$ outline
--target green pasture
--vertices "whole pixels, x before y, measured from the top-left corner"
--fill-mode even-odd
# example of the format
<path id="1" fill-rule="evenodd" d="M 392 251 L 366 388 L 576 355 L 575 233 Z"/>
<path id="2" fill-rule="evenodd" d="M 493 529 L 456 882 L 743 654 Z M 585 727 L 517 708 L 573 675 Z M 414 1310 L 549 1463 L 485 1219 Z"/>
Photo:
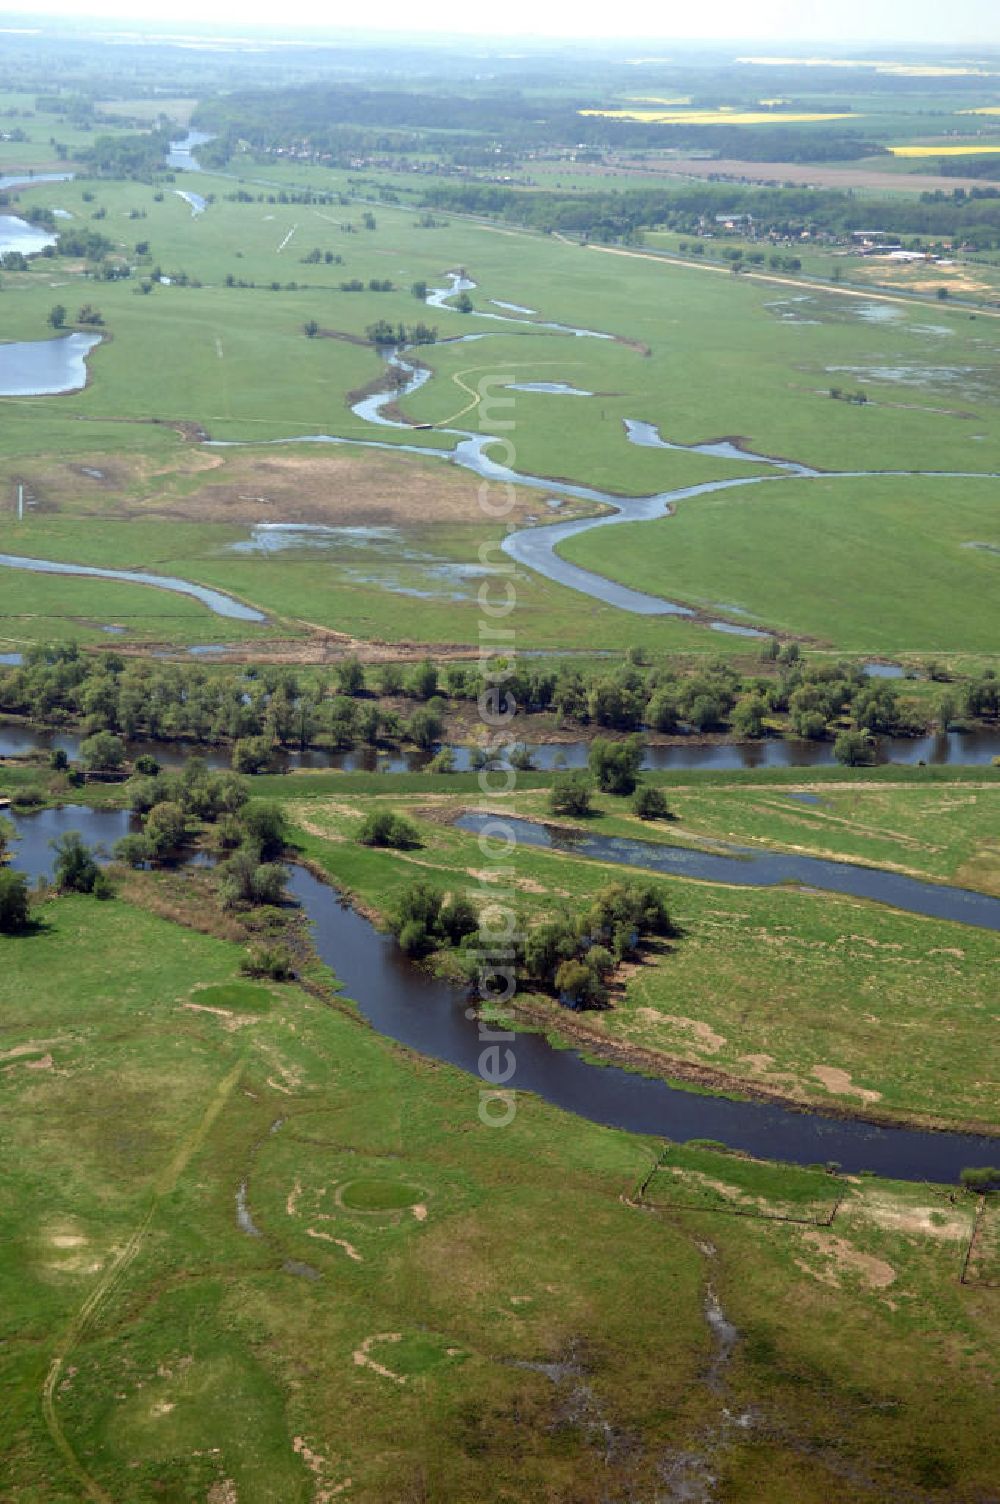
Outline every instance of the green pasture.
<path id="1" fill-rule="evenodd" d="M 808 636 L 850 652 L 992 651 L 996 642 L 997 556 L 988 549 L 969 546 L 978 542 L 1000 547 L 996 480 L 869 477 L 781 481 L 680 502 L 676 515 L 658 522 L 625 525 L 568 540 L 560 549 L 569 559 L 643 590 L 706 607 L 721 603 L 742 608 L 754 622 Z"/>
<path id="2" fill-rule="evenodd" d="M 656 875 L 681 935 L 638 966 L 608 1011 L 585 1015 L 591 1038 L 660 1055 L 668 1075 L 672 1061 L 687 1061 L 808 1103 L 953 1122 L 986 1121 L 990 1115 L 989 1089 L 968 1066 L 987 1026 L 996 938 L 986 930 L 910 915 L 877 903 L 783 887 L 760 889 Z M 417 874 L 450 890 L 463 881 L 474 900 L 487 903 L 490 890 L 479 878 L 485 859 L 478 840 L 437 815 L 482 804 L 482 796 L 426 805 L 417 797 L 386 795 L 382 801 L 416 819 L 424 845 L 413 855 L 362 847 L 355 840 L 365 800 L 346 807 L 336 796 L 287 805 L 300 845 L 342 887 L 385 916 Z M 605 884 L 639 874 L 624 867 L 520 845 L 508 863 L 519 901 L 534 918 L 583 902 Z M 566 1013 L 553 1000 L 531 999 L 538 1016 L 557 1038 Z M 540 794 L 528 794 L 527 810 L 543 814 Z M 901 1035 L 908 1041 L 905 1052 L 895 1048 Z"/>
<path id="3" fill-rule="evenodd" d="M 599 1498 L 610 1468 L 589 1427 L 564 1421 L 580 1366 L 596 1419 L 640 1437 L 613 1475 L 650 1487 L 664 1457 L 697 1446 L 718 1416 L 718 1371 L 729 1405 L 764 1407 L 771 1421 L 763 1437 L 732 1432 L 714 1458 L 733 1500 L 757 1498 L 765 1476 L 773 1497 L 810 1501 L 827 1478 L 845 1500 L 864 1497 L 841 1484 L 844 1449 L 910 1487 L 928 1459 L 968 1479 L 988 1478 L 991 1343 L 984 1309 L 954 1278 L 972 1208 L 950 1206 L 942 1189 L 871 1182 L 853 1188 L 833 1243 L 809 1241 L 810 1229 L 707 1210 L 636 1212 L 619 1199 L 645 1178 L 664 1146 L 588 1124 L 522 1096 L 514 1123 L 497 1133 L 478 1124 L 476 1082 L 396 1048 L 298 988 L 270 986 L 270 1011 L 207 1011 L 233 983 L 240 950 L 122 903 L 76 898 L 44 904 L 37 934 L 4 943 L 2 992 L 18 1005 L 2 1040 L 14 1167 L 0 1201 L 5 1319 L 4 1493 L 26 1504 L 72 1504 L 89 1485 L 126 1504 L 186 1500 L 233 1488 L 251 1504 L 305 1500 L 352 1479 L 351 1495 L 371 1504 L 411 1481 L 443 1501 L 501 1501 L 525 1489 Z M 679 1147 L 668 1150 L 695 1202 L 707 1181 L 767 1194 L 778 1204 L 799 1200 L 810 1174 Z M 717 1370 L 702 1308 L 707 1280 L 740 1334 L 725 1370 Z M 923 1375 L 959 1342 L 963 1355 L 944 1396 L 929 1402 Z M 864 1330 L 868 1337 L 849 1375 L 838 1339 Z M 813 1440 L 807 1471 L 787 1436 L 808 1422 Z M 241 1184 L 257 1238 L 238 1226 L 235 1200 Z M 899 1411 L 892 1429 L 872 1420 L 873 1401 Z M 533 1364 L 568 1363 L 566 1378 L 550 1379 Z M 867 1359 L 873 1332 L 890 1366 Z M 42 1395 L 56 1362 L 51 1404 Z M 661 1202 L 662 1167 L 650 1199 Z"/>
<path id="4" fill-rule="evenodd" d="M 622 419 L 642 418 L 682 445 L 733 436 L 755 453 L 800 459 L 824 468 L 989 471 L 997 394 L 988 325 L 954 309 L 934 308 L 932 337 L 927 307 L 812 289 L 807 305 L 785 299 L 780 288 L 630 255 L 616 255 L 453 217 L 427 230 L 409 210 L 376 204 L 374 232 L 363 228 L 363 204 L 315 206 L 267 202 L 274 190 L 243 183 L 265 202 L 226 203 L 236 179 L 195 173 L 177 185 L 215 198 L 197 218 L 170 186 L 87 181 L 29 189 L 26 200 L 67 206 L 84 221 L 99 206 L 107 216 L 94 224 L 133 259 L 140 239 L 151 247 L 129 282 L 93 284 L 62 261 L 39 260 L 4 279 L 9 338 L 45 338 L 52 303 L 99 305 L 107 338 L 91 356 L 88 388 L 64 397 L 5 400 L 0 448 L 12 488 L 19 467 L 51 456 L 123 449 L 168 460 L 182 442 L 164 425 L 183 421 L 240 443 L 318 434 L 450 449 L 456 435 L 364 425 L 349 412 L 348 396 L 383 373 L 376 351 L 346 339 L 304 338 L 306 320 L 358 340 L 374 319 L 434 322 L 442 335 L 480 334 L 474 343 L 441 342 L 418 353 L 435 378 L 403 403 L 410 420 L 496 432 L 510 445 L 494 452 L 524 472 L 628 495 L 776 471 L 764 465 L 630 445 Z M 956 547 L 990 538 L 992 488 L 961 482 L 782 482 L 695 501 L 668 521 L 572 541 L 571 556 L 640 587 L 709 606 L 739 605 L 769 625 L 861 651 L 991 650 L 990 555 Z M 390 581 L 302 553 L 293 560 L 227 558 L 211 536 L 168 521 L 154 555 L 275 611 L 367 636 L 473 641 L 477 606 L 422 576 L 420 560 L 400 560 Z M 519 587 L 519 630 L 532 645 L 574 649 L 597 631 L 607 645 L 734 651 L 696 626 L 634 619 L 533 578 Z M 440 286 L 446 271 L 459 267 L 477 280 L 473 314 L 423 309 L 408 290 L 416 279 Z M 582 338 L 480 319 L 497 298 L 535 308 L 539 319 L 598 329 L 615 339 Z M 124 563 L 123 533 L 108 522 L 59 557 Z M 473 558 L 493 526 L 431 538 L 430 554 Z M 509 381 L 562 381 L 595 394 L 588 398 L 502 391 Z M 155 266 L 203 285 L 157 285 L 143 297 L 137 281 Z M 340 280 L 389 276 L 393 293 L 341 293 Z M 45 537 L 35 516 L 18 536 L 9 551 L 40 552 Z M 801 561 L 814 552 L 818 511 L 825 530 L 821 582 Z M 865 407 L 829 400 L 832 386 L 863 387 L 872 399 Z M 343 265 L 302 264 L 312 247 L 333 250 Z M 75 607 L 67 584 L 68 615 L 89 620 L 90 606 Z M 225 287 L 226 274 L 259 284 L 253 288 Z M 809 548 L 783 546 L 799 530 Z"/>

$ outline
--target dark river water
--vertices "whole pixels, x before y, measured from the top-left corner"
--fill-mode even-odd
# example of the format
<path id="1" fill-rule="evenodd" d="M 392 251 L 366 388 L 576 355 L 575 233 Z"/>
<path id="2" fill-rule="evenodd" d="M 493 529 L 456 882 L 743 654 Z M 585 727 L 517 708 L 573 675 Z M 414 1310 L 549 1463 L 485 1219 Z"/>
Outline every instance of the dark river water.
<path id="1" fill-rule="evenodd" d="M 849 1173 L 867 1170 L 894 1178 L 953 1182 L 965 1166 L 993 1162 L 998 1142 L 982 1136 L 890 1128 L 783 1107 L 688 1092 L 614 1067 L 591 1065 L 573 1050 L 552 1048 L 541 1036 L 524 1034 L 512 1042 L 517 1068 L 511 1085 L 597 1123 L 681 1141 L 696 1137 L 709 1138 L 763 1157 L 805 1164 L 836 1161 Z M 482 1045 L 466 992 L 431 976 L 407 962 L 393 941 L 344 904 L 333 889 L 296 865 L 290 871 L 289 889 L 312 923 L 317 951 L 336 973 L 366 1019 L 382 1034 L 476 1076 Z M 35 877 L 52 873 L 50 840 L 70 829 L 79 830 L 89 844 L 111 845 L 131 827 L 128 813 L 69 807 L 16 817 L 15 865 Z M 469 1079 L 470 1111 L 478 1095 L 479 1083 Z"/>
<path id="2" fill-rule="evenodd" d="M 517 843 L 676 876 L 744 886 L 772 886 L 794 884 L 879 902 L 913 914 L 958 922 L 995 931 L 1000 930 L 1000 899 L 970 890 L 925 881 L 883 869 L 789 853 L 732 847 L 709 852 L 657 842 L 617 837 L 555 827 L 513 817 L 466 812 L 456 820 L 457 827 L 476 834 L 499 819 L 504 828 L 510 830 Z"/>
<path id="3" fill-rule="evenodd" d="M 692 739 L 688 742 L 647 747 L 642 766 L 649 770 L 707 770 L 728 771 L 769 767 L 814 768 L 836 765 L 831 743 L 775 738 L 756 742 L 706 743 Z M 877 742 L 879 763 L 988 766 L 1000 755 L 1000 729 L 983 728 L 968 732 L 957 732 L 913 738 L 882 738 Z M 304 752 L 278 749 L 273 756 L 272 770 L 329 769 L 351 772 L 419 772 L 425 770 L 435 753 L 414 748 L 377 749 L 363 744 L 347 750 L 308 749 Z M 0 757 L 20 757 L 62 749 L 73 762 L 80 759 L 81 735 L 73 731 L 48 731 L 0 720 Z M 190 756 L 200 756 L 213 768 L 231 767 L 231 747 L 136 739 L 128 743 L 130 756 L 152 755 L 165 767 L 179 767 Z M 591 743 L 581 740 L 557 743 L 525 743 L 537 770 L 586 768 Z M 457 772 L 471 768 L 473 749 L 467 746 L 452 746 Z M 15 660 L 19 655 L 0 655 L 0 666 L 8 657 Z"/>

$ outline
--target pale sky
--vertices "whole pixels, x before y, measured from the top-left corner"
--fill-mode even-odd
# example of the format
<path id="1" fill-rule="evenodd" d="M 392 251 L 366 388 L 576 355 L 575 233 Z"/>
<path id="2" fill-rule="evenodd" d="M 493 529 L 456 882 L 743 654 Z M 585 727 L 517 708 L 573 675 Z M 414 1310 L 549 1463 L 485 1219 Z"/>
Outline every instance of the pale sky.
<path id="1" fill-rule="evenodd" d="M 257 27 L 274 36 L 276 11 L 284 25 L 323 28 L 461 34 L 579 38 L 609 36 L 654 39 L 668 49 L 671 40 L 768 43 L 779 50 L 816 42 L 835 43 L 841 48 L 857 42 L 879 42 L 912 47 L 924 45 L 993 47 L 1000 44 L 1000 7 L 997 0 L 752 0 L 713 0 L 706 6 L 691 5 L 687 0 L 626 0 L 609 9 L 591 0 L 503 0 L 502 5 L 413 7 L 412 0 L 379 0 L 379 5 L 361 9 L 335 0 L 283 0 L 277 8 L 272 0 L 162 0 L 136 4 L 136 0 L 33 0 L 30 17 L 65 16 L 79 22 L 89 15 L 118 19 L 129 24 L 128 29 L 173 30 L 181 23 L 219 24 L 237 35 Z M 25 0 L 0 0 L 0 26 L 16 14 L 18 26 L 31 26 Z"/>

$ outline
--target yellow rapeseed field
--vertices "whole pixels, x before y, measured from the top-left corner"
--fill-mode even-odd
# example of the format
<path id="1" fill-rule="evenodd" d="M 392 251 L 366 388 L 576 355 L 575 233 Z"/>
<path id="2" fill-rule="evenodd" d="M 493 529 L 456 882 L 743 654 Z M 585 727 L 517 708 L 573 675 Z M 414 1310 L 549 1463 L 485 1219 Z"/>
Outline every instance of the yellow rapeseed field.
<path id="1" fill-rule="evenodd" d="M 577 112 L 583 116 L 597 116 L 610 119 L 624 119 L 646 123 L 706 125 L 712 124 L 753 125 L 778 121 L 784 123 L 804 123 L 860 117 L 846 113 L 776 113 L 760 111 L 739 111 L 734 108 L 722 107 L 714 110 L 686 110 L 590 109 Z"/>
<path id="2" fill-rule="evenodd" d="M 895 156 L 903 158 L 921 158 L 951 156 L 961 156 L 1000 153 L 1000 144 L 990 145 L 958 145 L 937 145 L 891 146 L 887 149 Z"/>

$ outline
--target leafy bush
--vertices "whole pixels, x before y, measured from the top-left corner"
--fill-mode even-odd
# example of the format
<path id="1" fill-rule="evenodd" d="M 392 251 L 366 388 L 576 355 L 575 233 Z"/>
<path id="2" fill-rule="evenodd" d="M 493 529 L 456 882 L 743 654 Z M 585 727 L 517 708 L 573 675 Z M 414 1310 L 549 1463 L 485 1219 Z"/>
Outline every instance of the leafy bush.
<path id="1" fill-rule="evenodd" d="M 389 810 L 377 809 L 371 811 L 365 819 L 356 839 L 362 844 L 371 847 L 407 850 L 418 848 L 422 844 L 416 827 L 403 816 Z"/>
<path id="2" fill-rule="evenodd" d="M 580 960 L 572 959 L 561 963 L 554 976 L 554 989 L 563 1005 L 577 1010 L 586 1007 L 600 1007 L 606 1000 L 607 994 L 596 972 Z"/>
<path id="3" fill-rule="evenodd" d="M 445 904 L 445 894 L 428 882 L 417 880 L 402 891 L 397 910 L 390 923 L 404 952 L 412 956 L 424 955 L 435 949 L 461 946 L 466 937 L 478 931 L 479 925 L 478 915 L 473 905 L 464 897 L 453 897 Z"/>
<path id="4" fill-rule="evenodd" d="M 456 771 L 456 762 L 454 750 L 449 746 L 444 746 L 435 755 L 427 767 L 427 771 L 438 774 L 449 774 Z"/>
<path id="5" fill-rule="evenodd" d="M 849 766 L 869 766 L 875 761 L 875 746 L 872 736 L 866 731 L 845 730 L 836 737 L 834 744 L 834 756 L 839 763 Z"/>
<path id="6" fill-rule="evenodd" d="M 650 786 L 640 786 L 633 797 L 632 806 L 634 812 L 640 819 L 645 820 L 670 819 L 670 810 L 663 792 L 658 788 Z"/>
<path id="7" fill-rule="evenodd" d="M 187 834 L 187 823 L 184 810 L 179 803 L 171 801 L 163 801 L 155 804 L 150 810 L 145 820 L 144 833 L 147 841 L 155 856 L 162 857 L 177 850 L 185 841 Z"/>
<path id="8" fill-rule="evenodd" d="M 588 761 L 590 770 L 602 791 L 620 795 L 630 795 L 635 788 L 644 753 L 643 738 L 635 736 L 620 742 L 613 742 L 597 737 L 591 745 Z"/>
<path id="9" fill-rule="evenodd" d="M 267 861 L 281 855 L 286 843 L 286 827 L 284 815 L 280 806 L 273 803 L 256 802 L 246 807 L 242 815 L 242 822 L 248 842 L 255 846 L 262 860 Z"/>
<path id="10" fill-rule="evenodd" d="M 114 855 L 116 860 L 132 868 L 139 868 L 152 859 L 154 852 L 152 842 L 143 834 L 132 833 L 118 840 L 114 848 Z"/>
<path id="11" fill-rule="evenodd" d="M 10 935 L 22 933 L 30 927 L 30 911 L 27 879 L 24 874 L 0 867 L 0 933 Z"/>
<path id="12" fill-rule="evenodd" d="M 37 808 L 45 803 L 46 796 L 43 790 L 35 785 L 26 785 L 11 791 L 11 802 L 14 808 L 27 809 Z"/>
<path id="13" fill-rule="evenodd" d="M 1000 1189 L 1000 1168 L 989 1166 L 983 1167 L 967 1167 L 961 1171 L 960 1180 L 964 1188 L 970 1191 L 981 1194 Z"/>
<path id="14" fill-rule="evenodd" d="M 56 854 L 54 869 L 55 884 L 60 890 L 87 893 L 93 892 L 100 870 L 91 850 L 85 845 L 79 832 L 71 830 L 51 842 Z"/>
<path id="15" fill-rule="evenodd" d="M 418 957 L 427 954 L 433 947 L 433 938 L 425 926 L 418 919 L 410 919 L 403 924 L 398 933 L 398 941 L 401 948 L 407 956 Z"/>
<path id="16" fill-rule="evenodd" d="M 269 946 L 265 945 L 255 945 L 250 948 L 240 967 L 242 974 L 250 977 L 259 978 L 265 977 L 277 981 L 291 980 L 295 975 L 294 964 L 290 953 L 284 945 Z"/>
<path id="17" fill-rule="evenodd" d="M 220 866 L 220 895 L 225 906 L 231 908 L 241 904 L 252 905 L 277 904 L 283 901 L 287 876 L 285 868 L 279 864 L 261 863 L 255 848 L 244 846 Z"/>
<path id="18" fill-rule="evenodd" d="M 121 767 L 126 758 L 126 748 L 124 742 L 118 737 L 109 731 L 100 731 L 84 740 L 80 749 L 82 759 L 87 769 L 93 771 L 114 771 Z"/>
<path id="19" fill-rule="evenodd" d="M 234 745 L 232 755 L 232 764 L 234 771 L 244 774 L 258 773 L 269 765 L 272 754 L 271 741 L 263 735 L 238 739 Z"/>
<path id="20" fill-rule="evenodd" d="M 592 787 L 590 779 L 582 771 L 556 775 L 549 793 L 549 807 L 552 813 L 579 818 L 586 816 L 591 812 L 591 793 Z"/>

